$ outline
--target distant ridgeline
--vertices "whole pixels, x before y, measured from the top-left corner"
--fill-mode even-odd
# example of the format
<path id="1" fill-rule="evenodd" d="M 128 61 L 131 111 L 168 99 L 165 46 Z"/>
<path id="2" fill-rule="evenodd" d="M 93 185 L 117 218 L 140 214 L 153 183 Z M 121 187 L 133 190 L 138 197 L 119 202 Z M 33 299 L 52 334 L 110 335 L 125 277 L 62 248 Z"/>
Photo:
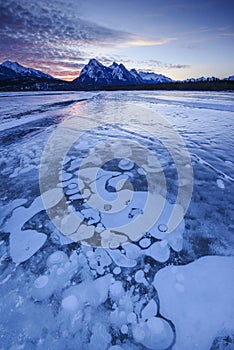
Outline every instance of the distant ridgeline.
<path id="1" fill-rule="evenodd" d="M 109 66 L 105 66 L 96 60 L 92 58 L 87 65 L 85 65 L 80 74 L 80 76 L 71 82 L 67 82 L 56 78 L 39 70 L 24 67 L 16 62 L 6 61 L 0 65 L 0 91 L 56 91 L 107 90 L 217 90 L 234 90 L 234 75 L 222 80 L 214 77 L 193 79 L 193 78 L 181 81 L 174 81 L 170 78 L 163 75 L 150 72 L 137 72 L 135 69 L 127 70 L 123 64 L 118 64 L 115 62 Z"/>

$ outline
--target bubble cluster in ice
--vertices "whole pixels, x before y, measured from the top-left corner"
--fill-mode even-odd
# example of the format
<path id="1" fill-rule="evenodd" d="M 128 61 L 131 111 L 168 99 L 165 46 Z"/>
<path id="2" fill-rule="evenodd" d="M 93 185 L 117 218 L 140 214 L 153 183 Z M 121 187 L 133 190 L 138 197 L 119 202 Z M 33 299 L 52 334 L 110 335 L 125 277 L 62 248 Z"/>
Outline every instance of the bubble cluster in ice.
<path id="1" fill-rule="evenodd" d="M 60 178 L 63 183 L 64 190 L 71 206 L 75 200 L 74 208 L 79 218 L 75 224 L 68 216 L 60 224 L 62 232 L 69 236 L 73 240 L 95 245 L 100 245 L 105 248 L 118 248 L 128 241 L 138 241 L 147 232 L 156 239 L 167 241 L 167 245 L 162 244 L 155 246 L 154 251 L 150 250 L 144 253 L 150 254 L 156 260 L 165 262 L 169 258 L 170 252 L 169 247 L 177 251 L 182 250 L 182 237 L 184 229 L 183 218 L 183 208 L 178 204 L 174 205 L 169 203 L 165 198 L 164 183 L 161 166 L 153 152 L 145 153 L 146 149 L 137 147 L 133 141 L 115 139 L 105 142 L 98 142 L 83 160 L 78 160 L 71 156 L 64 165 Z M 174 226 L 170 222 L 172 214 L 181 218 L 182 222 L 176 229 L 169 229 Z M 142 248 L 147 248 L 147 242 L 142 240 Z M 148 189 L 144 181 L 152 183 Z M 97 231 L 96 227 L 103 227 L 102 231 Z M 144 184 L 136 189 L 136 184 Z M 155 207 L 153 212 L 148 208 Z M 152 243 L 148 241 L 148 248 Z M 107 165 L 110 160 L 113 164 Z M 115 170 L 110 170 L 113 165 Z M 162 252 L 158 252 L 161 246 Z M 74 226 L 73 233 L 71 226 Z M 97 239 L 98 235 L 102 239 Z M 85 226 L 82 221 L 86 222 Z"/>
<path id="2" fill-rule="evenodd" d="M 160 317 L 154 291 L 151 287 L 149 275 L 153 278 L 150 264 L 136 268 L 138 263 L 143 264 L 146 255 L 160 263 L 168 260 L 170 256 L 170 249 L 180 250 L 183 231 L 183 222 L 175 235 L 167 231 L 167 222 L 173 206 L 160 194 L 149 192 L 149 203 L 164 204 L 163 210 L 155 225 L 149 225 L 153 214 L 145 209 L 147 198 L 147 189 L 133 188 L 141 182 L 147 171 L 152 176 L 161 172 L 161 168 L 155 165 L 154 157 L 148 157 L 141 169 L 130 158 L 132 154 L 131 147 L 122 148 L 114 143 L 109 145 L 116 158 L 115 171 L 100 168 L 102 157 L 95 157 L 94 153 L 89 153 L 89 167 L 79 167 L 81 163 L 74 158 L 67 156 L 63 164 L 64 168 L 59 175 L 60 183 L 55 188 L 43 193 L 41 197 L 36 198 L 28 208 L 22 206 L 14 209 L 11 217 L 6 221 L 5 228 L 10 234 L 10 251 L 13 261 L 18 262 L 26 261 L 41 248 L 47 238 L 44 233 L 31 230 L 24 230 L 23 227 L 31 218 L 45 209 L 43 203 L 49 208 L 55 207 L 66 196 L 67 201 L 77 215 L 76 219 L 70 211 L 56 218 L 67 241 L 60 238 L 62 233 L 54 231 L 51 235 L 52 242 L 59 241 L 63 246 L 73 242 L 68 239 L 85 242 L 97 234 L 101 242 L 101 247 L 82 245 L 75 251 L 66 246 L 49 254 L 43 272 L 35 277 L 30 286 L 31 301 L 40 305 L 50 305 L 51 301 L 56 305 L 56 328 L 69 343 L 71 336 L 80 340 L 85 350 L 98 349 L 102 350 L 115 349 L 137 350 L 139 346 L 151 349 L 164 349 L 172 344 L 174 337 L 173 331 L 169 323 Z M 46 347 L 51 342 L 44 339 L 40 342 Z M 139 225 L 134 221 L 140 218 Z M 100 197 L 104 198 L 102 202 L 98 201 Z M 16 226 L 19 230 L 16 236 Z M 123 229 L 117 230 L 118 225 Z M 105 155 L 105 146 L 102 151 Z M 118 196 L 119 202 L 115 201 Z M 149 230 L 144 229 L 149 226 Z"/>
<path id="3" fill-rule="evenodd" d="M 22 153 L 20 151 L 16 149 L 14 154 L 15 158 L 17 157 L 18 162 L 18 166 L 15 166 L 13 171 L 9 175 L 10 178 L 14 178 L 27 173 L 33 170 L 37 170 L 39 167 L 40 152 L 40 148 L 38 146 L 34 145 L 29 149 L 24 149 Z"/>
<path id="4" fill-rule="evenodd" d="M 56 251 L 50 255 L 47 260 L 47 265 L 48 269 L 45 274 L 38 277 L 34 282 L 32 289 L 32 295 L 34 299 L 38 300 L 42 300 L 47 298 L 51 296 L 57 290 L 59 290 L 69 282 L 72 277 L 77 273 L 79 266 L 79 258 L 75 252 L 71 254 L 70 259 L 63 251 Z"/>
<path id="5" fill-rule="evenodd" d="M 92 248 L 84 245 L 78 254 L 75 250 L 70 257 L 60 249 L 49 255 L 46 262 L 47 270 L 34 280 L 31 291 L 32 297 L 37 301 L 42 302 L 56 294 L 61 295 L 58 318 L 61 322 L 62 328 L 69 329 L 69 333 L 80 332 L 84 321 L 88 327 L 89 336 L 84 343 L 84 349 L 107 349 L 111 348 L 138 349 L 134 343 L 142 345 L 150 349 L 165 349 L 173 342 L 173 330 L 169 324 L 158 316 L 158 306 L 155 300 L 144 295 L 140 296 L 134 292 L 139 284 L 149 285 L 142 269 L 135 272 L 135 283 L 128 289 L 123 279 L 118 277 L 122 268 L 110 257 L 118 252 L 126 259 L 130 259 L 116 249 Z M 113 333 L 120 334 L 128 337 L 130 343 L 111 345 Z M 140 248 L 135 249 L 131 243 L 124 253 L 135 259 L 140 253 Z M 102 322 L 96 317 L 95 310 L 102 306 L 104 313 Z M 86 270 L 84 277 L 78 282 L 71 283 L 72 279 L 78 275 L 82 276 L 82 269 Z M 128 266 L 128 262 L 120 260 L 120 265 Z M 107 301 L 110 306 L 106 310 L 104 306 Z M 98 342 L 98 346 L 94 345 Z"/>

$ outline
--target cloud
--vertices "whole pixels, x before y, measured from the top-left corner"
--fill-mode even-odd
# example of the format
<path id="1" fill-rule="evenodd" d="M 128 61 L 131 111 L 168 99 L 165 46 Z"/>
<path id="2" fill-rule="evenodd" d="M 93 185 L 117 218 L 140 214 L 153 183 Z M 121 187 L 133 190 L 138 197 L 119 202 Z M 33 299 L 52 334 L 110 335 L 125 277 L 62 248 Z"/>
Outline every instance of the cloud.
<path id="1" fill-rule="evenodd" d="M 151 60 L 147 61 L 148 66 L 155 68 L 166 69 L 183 69 L 190 68 L 190 65 L 186 64 L 177 64 L 164 62 L 157 60 Z"/>
<path id="2" fill-rule="evenodd" d="M 223 37 L 234 37 L 234 32 L 229 32 L 231 33 L 226 32 L 228 33 L 221 33 L 220 36 Z"/>
<path id="3" fill-rule="evenodd" d="M 70 14 L 61 2 L 57 1 L 57 7 L 47 7 L 43 0 L 39 2 L 23 0 L 21 2 L 12 0 L 7 0 L 1 2 L 0 23 L 0 29 L 1 33 L 9 38 L 27 42 L 34 46 L 41 44 L 46 48 L 50 47 L 59 48 L 65 51 L 75 45 L 77 51 L 80 44 L 83 48 L 86 45 L 113 45 L 124 44 L 144 46 L 145 45 L 161 45 L 170 42 L 172 38 L 149 38 L 122 31 L 114 30 L 85 20 L 74 14 Z"/>
<path id="4" fill-rule="evenodd" d="M 124 43 L 121 45 L 126 46 L 151 46 L 162 45 L 170 43 L 172 41 L 176 40 L 176 38 L 156 38 L 144 36 L 135 35 L 131 34 L 133 35 L 129 35 L 129 39 Z"/>
<path id="5" fill-rule="evenodd" d="M 192 67 L 190 66 L 192 65 L 180 64 L 169 64 L 164 68 L 171 69 L 184 69 Z"/>
<path id="6" fill-rule="evenodd" d="M 0 52 L 0 61 L 5 59 L 18 60 L 23 64 L 31 64 L 33 67 L 41 69 L 48 66 L 47 72 L 58 71 L 58 65 L 63 65 L 68 68 L 68 62 L 71 69 L 81 69 L 80 65 L 87 60 L 87 48 L 117 47 L 163 45 L 171 42 L 175 38 L 155 38 L 138 35 L 124 31 L 111 29 L 86 20 L 82 18 L 76 1 L 66 1 L 58 0 L 50 2 L 48 7 L 48 0 L 42 0 L 38 1 L 32 0 L 6 0 L 0 2 L 0 33 L 1 37 Z"/>

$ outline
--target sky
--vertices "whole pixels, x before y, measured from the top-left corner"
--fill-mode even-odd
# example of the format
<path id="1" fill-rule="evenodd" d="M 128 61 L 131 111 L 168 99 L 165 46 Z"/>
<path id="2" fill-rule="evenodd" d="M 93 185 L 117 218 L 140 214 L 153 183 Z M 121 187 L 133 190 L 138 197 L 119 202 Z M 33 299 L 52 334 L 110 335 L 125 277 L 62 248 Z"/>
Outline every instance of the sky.
<path id="1" fill-rule="evenodd" d="M 105 65 L 109 65 L 114 61 L 124 64 L 128 69 L 135 68 L 142 71 L 153 71 L 177 79 L 205 76 L 227 77 L 234 74 L 234 0 L 228 0 L 118 0 L 39 0 L 0 0 L 0 62 L 7 60 L 16 61 L 23 65 L 41 70 L 56 77 L 71 81 L 78 76 L 82 68 L 91 58 L 95 58 Z"/>

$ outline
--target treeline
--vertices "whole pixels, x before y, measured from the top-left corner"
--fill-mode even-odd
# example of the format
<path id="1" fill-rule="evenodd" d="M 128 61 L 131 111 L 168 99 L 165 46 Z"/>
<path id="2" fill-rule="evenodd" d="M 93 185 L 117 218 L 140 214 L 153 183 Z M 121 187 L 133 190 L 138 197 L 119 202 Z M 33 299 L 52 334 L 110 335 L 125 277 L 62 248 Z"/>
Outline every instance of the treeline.
<path id="1" fill-rule="evenodd" d="M 6 80 L 0 80 L 0 91 L 5 92 L 27 91 L 56 91 L 71 90 L 71 83 L 60 80 L 55 80 L 44 78 L 20 77 L 22 78 L 18 78 Z"/>
<path id="2" fill-rule="evenodd" d="M 234 91 L 234 81 L 222 80 L 218 80 L 216 81 L 193 82 L 170 82 L 166 83 L 148 84 L 131 85 L 117 86 L 108 86 L 98 87 L 97 90 L 115 91 L 116 90 L 177 90 L 208 91 L 229 91 L 227 90 Z"/>
<path id="3" fill-rule="evenodd" d="M 0 91 L 4 92 L 17 91 L 96 91 L 103 90 L 107 91 L 126 90 L 171 90 L 214 91 L 234 91 L 234 81 L 226 80 L 205 81 L 197 82 L 172 82 L 152 84 L 123 85 L 113 86 L 104 86 L 96 84 L 90 84 L 67 82 L 60 80 L 55 80 L 40 78 L 41 79 L 35 78 L 23 77 L 25 78 L 12 79 L 0 81 Z"/>

